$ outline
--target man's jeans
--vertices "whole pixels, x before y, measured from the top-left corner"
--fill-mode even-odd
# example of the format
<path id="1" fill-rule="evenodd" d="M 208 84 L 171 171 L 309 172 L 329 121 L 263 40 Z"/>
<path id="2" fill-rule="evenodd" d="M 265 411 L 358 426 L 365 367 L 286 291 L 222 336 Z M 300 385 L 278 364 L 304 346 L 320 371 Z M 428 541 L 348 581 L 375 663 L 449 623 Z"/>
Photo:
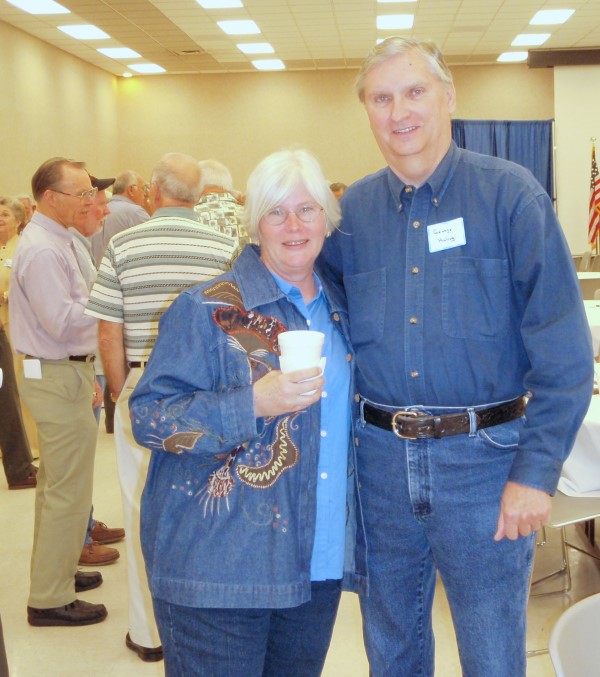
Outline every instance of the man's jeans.
<path id="1" fill-rule="evenodd" d="M 154 599 L 155 614 L 163 646 L 166 677 L 316 677 L 321 674 L 330 642 L 341 594 L 341 582 L 330 580 L 311 583 L 311 600 L 297 607 L 281 609 L 206 609 L 180 606 Z"/>
<path id="2" fill-rule="evenodd" d="M 525 677 L 526 607 L 535 536 L 494 542 L 501 497 L 515 453 L 521 421 L 517 420 L 470 434 L 452 436 L 441 439 L 407 440 L 369 424 L 357 423 L 358 469 L 367 534 L 370 595 L 361 599 L 366 647 L 373 677 L 426 677 L 434 674 L 434 643 L 431 620 L 431 610 L 438 569 L 446 591 L 456 631 L 463 674 L 468 677 Z"/>

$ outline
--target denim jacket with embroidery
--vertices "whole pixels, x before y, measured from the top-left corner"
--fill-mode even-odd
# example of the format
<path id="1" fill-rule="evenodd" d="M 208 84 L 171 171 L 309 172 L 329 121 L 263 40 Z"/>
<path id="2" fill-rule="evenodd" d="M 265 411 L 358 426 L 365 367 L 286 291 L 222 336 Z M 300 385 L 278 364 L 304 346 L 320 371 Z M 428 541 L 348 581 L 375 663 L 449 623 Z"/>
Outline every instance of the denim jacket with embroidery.
<path id="1" fill-rule="evenodd" d="M 159 338 L 142 377 L 130 399 L 133 434 L 139 444 L 153 451 L 142 501 L 141 539 L 153 596 L 176 604 L 200 607 L 241 608 L 282 608 L 300 605 L 310 599 L 310 567 L 316 515 L 316 490 L 320 429 L 320 403 L 301 411 L 276 417 L 254 418 L 252 383 L 278 365 L 277 335 L 288 329 L 306 329 L 306 322 L 293 304 L 288 301 L 258 257 L 257 247 L 248 245 L 228 273 L 184 291 L 161 318 Z M 366 553 L 355 471 L 354 448 L 349 449 L 345 574 L 343 588 L 363 593 L 366 589 Z M 321 279 L 334 324 L 348 340 L 347 312 L 342 294 L 325 279 Z"/>

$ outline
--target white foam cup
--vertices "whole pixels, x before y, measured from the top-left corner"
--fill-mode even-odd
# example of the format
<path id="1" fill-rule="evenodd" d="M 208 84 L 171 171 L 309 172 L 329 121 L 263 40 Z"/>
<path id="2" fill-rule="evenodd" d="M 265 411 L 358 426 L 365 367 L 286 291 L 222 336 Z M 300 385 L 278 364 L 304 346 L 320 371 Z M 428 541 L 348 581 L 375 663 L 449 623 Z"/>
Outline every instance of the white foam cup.
<path id="1" fill-rule="evenodd" d="M 302 369 L 321 366 L 321 354 L 325 336 L 322 332 L 305 330 L 293 330 L 279 334 L 278 339 L 281 354 L 280 361 L 280 370 L 285 373 Z"/>

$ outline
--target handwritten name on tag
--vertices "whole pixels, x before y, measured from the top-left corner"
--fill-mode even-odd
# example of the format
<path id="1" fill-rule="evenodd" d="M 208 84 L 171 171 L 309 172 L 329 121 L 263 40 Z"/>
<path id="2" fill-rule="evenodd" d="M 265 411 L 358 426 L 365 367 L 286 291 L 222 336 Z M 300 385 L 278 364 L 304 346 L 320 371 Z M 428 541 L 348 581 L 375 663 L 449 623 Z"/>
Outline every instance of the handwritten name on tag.
<path id="1" fill-rule="evenodd" d="M 432 253 L 456 247 L 466 245 L 466 240 L 463 217 L 444 222 L 427 226 L 427 230 L 429 247 L 429 252 Z"/>

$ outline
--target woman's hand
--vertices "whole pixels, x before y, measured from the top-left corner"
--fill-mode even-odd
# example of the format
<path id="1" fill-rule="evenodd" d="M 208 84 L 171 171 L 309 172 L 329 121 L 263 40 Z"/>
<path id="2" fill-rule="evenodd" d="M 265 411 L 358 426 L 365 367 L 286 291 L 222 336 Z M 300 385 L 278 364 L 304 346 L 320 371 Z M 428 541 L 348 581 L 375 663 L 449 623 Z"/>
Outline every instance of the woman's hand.
<path id="1" fill-rule="evenodd" d="M 283 374 L 280 370 L 273 370 L 254 383 L 253 389 L 254 397 L 254 408 L 256 417 L 276 416 L 304 409 L 320 399 L 324 383 L 324 379 L 320 367 L 310 368 Z"/>

